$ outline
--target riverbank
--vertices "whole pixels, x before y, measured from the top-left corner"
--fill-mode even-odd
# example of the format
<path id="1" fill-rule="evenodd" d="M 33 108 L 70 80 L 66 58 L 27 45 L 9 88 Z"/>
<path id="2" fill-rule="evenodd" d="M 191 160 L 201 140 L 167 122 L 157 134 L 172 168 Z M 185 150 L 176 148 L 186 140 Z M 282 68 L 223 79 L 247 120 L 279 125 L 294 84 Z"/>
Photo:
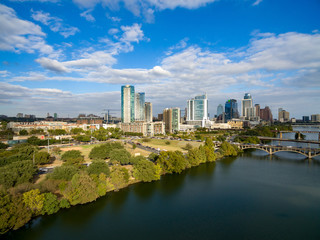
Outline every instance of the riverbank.
<path id="1" fill-rule="evenodd" d="M 71 205 L 75 206 L 80 204 L 84 204 L 90 202 L 95 201 L 100 197 L 104 196 L 108 193 L 122 189 L 139 182 L 145 181 L 133 177 L 136 176 L 136 166 L 133 164 L 133 170 L 128 170 L 124 167 L 116 166 L 111 168 L 111 178 L 107 178 L 106 176 L 100 174 L 99 176 L 95 175 L 91 176 L 80 172 L 78 175 L 74 175 L 70 182 L 60 182 L 59 187 L 60 191 L 52 193 L 51 191 L 47 192 L 50 187 L 43 188 L 41 185 L 32 187 L 27 191 L 21 189 L 20 192 L 16 192 L 12 195 L 4 194 L 2 192 L 2 199 L 6 198 L 10 200 L 9 202 L 14 200 L 14 197 L 18 197 L 19 207 L 23 209 L 24 215 L 27 211 L 32 212 L 32 215 L 29 214 L 25 219 L 20 219 L 24 224 L 14 225 L 13 229 L 15 230 L 19 228 L 31 220 L 36 218 L 40 215 L 49 215 L 57 212 L 61 208 L 65 208 Z M 176 152 L 161 152 L 159 156 L 155 161 L 154 165 L 159 167 L 161 176 L 172 173 L 180 173 L 186 169 L 199 165 L 202 163 L 216 161 L 216 156 L 212 146 L 210 151 L 208 146 L 200 146 L 189 151 L 189 152 L 185 157 L 182 153 Z M 47 210 L 44 213 L 45 201 L 41 207 L 37 206 L 30 210 L 30 205 L 27 208 L 26 204 L 33 204 L 38 203 L 36 199 L 44 197 L 43 198 L 51 197 L 53 202 L 51 203 L 57 207 L 52 210 L 52 206 L 48 206 L 52 211 Z M 224 144 L 227 146 L 222 146 L 222 151 L 219 152 L 218 158 L 221 158 L 226 155 L 233 155 L 238 154 L 234 147 L 227 143 Z M 73 192 L 79 189 L 83 190 L 82 194 L 88 194 L 83 201 L 75 200 L 72 196 Z M 7 203 L 1 211 L 10 211 L 9 207 L 16 207 Z M 112 177 L 117 178 L 122 178 L 119 184 L 113 181 Z M 125 182 L 121 181 L 125 178 L 126 170 L 128 174 L 128 180 Z M 97 190 L 97 193 L 91 189 L 86 188 L 86 185 L 91 186 Z M 51 180 L 51 184 L 56 184 L 54 190 L 58 187 L 57 182 Z M 63 197 L 58 200 L 55 194 L 58 194 Z M 45 193 L 36 192 L 37 188 Z M 29 203 L 26 201 L 27 195 L 30 199 Z M 5 218 L 0 221 L 4 222 Z M 92 197 L 88 197 L 91 193 Z M 7 220 L 11 220 L 10 216 Z"/>

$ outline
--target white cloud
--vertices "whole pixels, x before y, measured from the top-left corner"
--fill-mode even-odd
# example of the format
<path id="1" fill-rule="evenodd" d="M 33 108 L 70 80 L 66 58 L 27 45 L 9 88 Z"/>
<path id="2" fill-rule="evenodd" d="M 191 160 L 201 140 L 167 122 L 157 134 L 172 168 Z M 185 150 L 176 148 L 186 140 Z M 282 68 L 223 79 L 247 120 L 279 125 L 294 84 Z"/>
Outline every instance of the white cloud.
<path id="1" fill-rule="evenodd" d="M 85 51 L 79 56 L 77 54 L 77 59 L 69 61 L 60 62 L 52 59 L 43 57 L 35 60 L 44 68 L 56 72 L 60 73 L 64 72 L 81 71 L 87 71 L 88 69 L 97 68 L 101 66 L 111 66 L 117 62 L 114 56 L 122 52 L 129 52 L 133 50 L 132 42 L 138 43 L 141 41 L 146 39 L 140 25 L 135 23 L 131 26 L 121 26 L 122 33 L 121 37 L 117 42 L 113 42 L 108 39 L 101 39 L 100 42 L 105 43 L 108 50 L 99 51 L 95 51 L 90 48 L 89 50 Z M 117 29 L 115 29 L 110 32 L 116 34 Z"/>
<path id="2" fill-rule="evenodd" d="M 43 54 L 51 54 L 54 52 L 52 47 L 50 45 L 46 44 L 44 38 L 46 34 L 42 32 L 41 28 L 37 25 L 29 21 L 19 19 L 13 9 L 6 6 L 0 3 L 0 33 L 0 50 L 12 51 L 19 52 L 24 51 L 30 53 L 34 53 L 36 50 Z"/>
<path id="3" fill-rule="evenodd" d="M 123 42 L 138 42 L 144 39 L 144 34 L 142 30 L 141 29 L 141 25 L 136 23 L 131 26 L 121 26 L 121 28 L 123 32 L 122 38 L 120 40 Z"/>
<path id="4" fill-rule="evenodd" d="M 115 28 L 111 28 L 110 30 L 109 28 L 108 34 L 110 35 L 114 35 L 118 33 L 119 31 L 119 29 Z"/>
<path id="5" fill-rule="evenodd" d="M 86 20 L 90 22 L 94 22 L 95 20 L 96 19 L 92 16 L 91 11 L 92 13 L 92 9 L 90 9 L 80 14 L 80 16 L 85 18 Z"/>
<path id="6" fill-rule="evenodd" d="M 75 35 L 78 31 L 79 33 L 79 29 L 75 27 L 63 24 L 63 22 L 61 18 L 55 17 L 50 16 L 50 13 L 46 13 L 42 11 L 33 11 L 32 9 L 32 18 L 35 20 L 40 22 L 45 25 L 49 26 L 49 27 L 53 32 L 57 32 L 66 38 L 70 36 Z"/>
<path id="7" fill-rule="evenodd" d="M 259 5 L 263 0 L 257 0 L 251 5 L 255 6 Z"/>
<path id="8" fill-rule="evenodd" d="M 9 76 L 9 72 L 6 70 L 2 70 L 4 71 L 0 71 L 0 75 L 1 77 L 5 77 Z"/>
<path id="9" fill-rule="evenodd" d="M 154 11 L 161 11 L 166 9 L 170 9 L 172 10 L 179 7 L 181 8 L 194 9 L 204 6 L 208 4 L 217 1 L 215 0 L 158 0 L 72 0 L 75 4 L 82 8 L 88 8 L 93 9 L 97 4 L 101 4 L 107 7 L 112 10 L 118 10 L 122 4 L 130 11 L 136 16 L 143 15 L 147 22 L 154 22 Z"/>

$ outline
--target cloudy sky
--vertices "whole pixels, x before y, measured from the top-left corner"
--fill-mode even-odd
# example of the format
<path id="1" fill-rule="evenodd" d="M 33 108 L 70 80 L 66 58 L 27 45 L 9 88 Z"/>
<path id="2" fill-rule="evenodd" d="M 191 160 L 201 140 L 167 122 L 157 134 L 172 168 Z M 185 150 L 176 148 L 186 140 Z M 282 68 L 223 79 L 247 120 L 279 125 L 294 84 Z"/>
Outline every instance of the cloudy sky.
<path id="1" fill-rule="evenodd" d="M 218 104 L 224 104 L 228 98 L 236 98 L 240 103 L 245 92 L 250 92 L 255 104 L 272 107 L 273 113 L 277 117 L 277 108 L 282 107 L 291 113 L 291 118 L 320 113 L 320 0 L 314 0 L 162 0 L 1 0 L 0 5 L 0 114 L 14 116 L 19 112 L 26 114 L 34 114 L 39 117 L 56 112 L 60 116 L 76 116 L 80 113 L 93 113 L 99 115 L 107 108 L 117 112 L 120 108 L 120 86 L 126 84 L 134 85 L 137 91 L 146 93 L 146 101 L 153 102 L 154 116 L 166 107 L 186 107 L 186 101 L 196 95 L 207 93 L 209 100 L 209 111 L 211 116 L 215 115 Z"/>

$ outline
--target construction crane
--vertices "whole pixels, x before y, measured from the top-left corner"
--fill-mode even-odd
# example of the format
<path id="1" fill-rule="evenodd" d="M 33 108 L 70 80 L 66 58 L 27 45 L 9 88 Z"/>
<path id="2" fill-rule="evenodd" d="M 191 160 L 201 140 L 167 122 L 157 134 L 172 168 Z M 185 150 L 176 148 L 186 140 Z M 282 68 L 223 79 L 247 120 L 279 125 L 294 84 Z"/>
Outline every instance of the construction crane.
<path id="1" fill-rule="evenodd" d="M 114 111 L 118 112 L 121 110 L 117 109 L 104 109 L 102 110 L 106 112 L 101 113 L 104 114 L 106 119 L 105 119 L 107 122 L 108 125 L 110 117 L 111 116 L 110 113 L 110 111 Z M 114 113 L 115 112 L 111 112 L 113 115 Z"/>

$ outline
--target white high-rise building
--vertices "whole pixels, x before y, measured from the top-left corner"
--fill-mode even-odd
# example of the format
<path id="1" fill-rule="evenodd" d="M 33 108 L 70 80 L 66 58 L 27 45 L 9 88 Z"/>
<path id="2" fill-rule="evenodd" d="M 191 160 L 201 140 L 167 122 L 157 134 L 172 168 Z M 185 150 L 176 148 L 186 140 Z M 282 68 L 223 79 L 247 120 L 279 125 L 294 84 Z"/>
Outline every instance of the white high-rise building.
<path id="1" fill-rule="evenodd" d="M 195 98 L 193 98 L 187 101 L 187 121 L 197 121 L 208 120 L 208 102 L 207 95 L 205 94 L 203 95 L 195 96 Z"/>
<path id="2" fill-rule="evenodd" d="M 245 119 L 250 119 L 250 117 L 255 117 L 255 114 L 253 116 L 252 113 L 255 113 L 255 108 L 254 110 L 253 107 L 253 103 L 252 98 L 250 94 L 251 93 L 245 93 L 245 95 L 243 99 L 242 100 L 242 109 L 241 116 L 247 118 Z"/>
<path id="3" fill-rule="evenodd" d="M 152 103 L 150 102 L 145 102 L 145 121 L 148 122 L 152 122 L 153 120 L 152 105 Z"/>

